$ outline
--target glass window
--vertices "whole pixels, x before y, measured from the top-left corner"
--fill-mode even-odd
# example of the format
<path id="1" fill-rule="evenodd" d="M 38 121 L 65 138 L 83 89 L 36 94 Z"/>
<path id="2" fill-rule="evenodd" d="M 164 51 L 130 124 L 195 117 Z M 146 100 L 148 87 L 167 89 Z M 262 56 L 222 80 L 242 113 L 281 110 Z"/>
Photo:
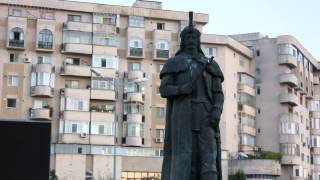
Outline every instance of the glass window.
<path id="1" fill-rule="evenodd" d="M 129 45 L 131 49 L 132 48 L 142 48 L 143 47 L 143 43 L 142 39 L 138 38 L 131 38 L 130 41 Z"/>
<path id="2" fill-rule="evenodd" d="M 129 26 L 132 27 L 144 27 L 144 17 L 136 16 L 129 16 Z"/>
<path id="3" fill-rule="evenodd" d="M 189 23 L 188 21 L 180 21 L 180 31 L 181 31 L 186 27 L 190 24 Z"/>
<path id="4" fill-rule="evenodd" d="M 126 123 L 124 124 L 125 136 L 130 137 L 144 137 L 144 124 L 140 123 Z"/>
<path id="5" fill-rule="evenodd" d="M 140 68 L 141 64 L 136 62 L 131 62 L 129 63 L 128 64 L 128 71 L 138 71 L 142 68 L 141 67 Z"/>
<path id="6" fill-rule="evenodd" d="M 241 144 L 250 146 L 254 147 L 255 145 L 255 137 L 251 135 L 247 134 L 241 134 Z"/>
<path id="7" fill-rule="evenodd" d="M 8 78 L 8 86 L 18 86 L 19 78 L 19 76 L 15 75 L 9 75 Z"/>
<path id="8" fill-rule="evenodd" d="M 114 69 L 118 69 L 118 58 L 114 56 L 110 55 L 94 55 L 93 60 L 93 67 L 103 68 Z"/>
<path id="9" fill-rule="evenodd" d="M 22 10 L 20 9 L 12 9 L 12 15 L 18 17 L 22 16 Z"/>
<path id="10" fill-rule="evenodd" d="M 287 155 L 293 155 L 300 156 L 300 146 L 298 144 L 282 143 L 280 145 L 280 150 L 282 154 Z"/>
<path id="11" fill-rule="evenodd" d="M 251 94 L 249 94 L 242 92 L 237 93 L 239 94 L 238 98 L 238 102 L 241 104 L 250 105 L 248 106 L 255 107 L 256 102 L 255 101 L 255 97 L 250 95 Z"/>
<path id="12" fill-rule="evenodd" d="M 68 21 L 79 22 L 81 21 L 81 16 L 79 15 L 70 15 L 69 13 L 68 17 Z"/>
<path id="13" fill-rule="evenodd" d="M 112 136 L 113 134 L 114 136 L 114 123 L 112 122 L 93 122 L 91 123 L 92 127 L 91 133 L 93 134 L 106 135 Z"/>
<path id="14" fill-rule="evenodd" d="M 53 35 L 51 31 L 47 29 L 46 29 L 39 31 L 38 44 L 38 48 L 51 49 L 53 48 Z"/>
<path id="15" fill-rule="evenodd" d="M 280 129 L 280 133 L 283 134 L 293 134 L 297 135 L 299 132 L 299 125 L 298 123 L 290 122 L 281 122 Z"/>
<path id="16" fill-rule="evenodd" d="M 144 106 L 140 104 L 136 103 L 128 103 L 124 104 L 124 114 L 142 114 L 144 110 Z"/>
<path id="17" fill-rule="evenodd" d="M 238 73 L 238 81 L 240 84 L 244 84 L 249 86 L 253 88 L 255 87 L 255 78 L 254 78 L 251 76 L 247 74 L 243 73 Z"/>
<path id="18" fill-rule="evenodd" d="M 108 78 L 110 79 L 96 79 L 92 80 L 92 88 L 95 89 L 113 90 L 115 90 L 115 80 L 112 78 Z"/>
<path id="19" fill-rule="evenodd" d="M 160 139 L 164 139 L 165 135 L 165 130 L 163 129 L 156 129 L 156 137 Z"/>
<path id="20" fill-rule="evenodd" d="M 75 97 L 67 97 L 66 100 L 66 110 L 83 111 L 88 111 L 89 109 L 89 100 L 87 99 L 83 99 Z"/>
<path id="21" fill-rule="evenodd" d="M 9 45 L 12 46 L 19 47 L 23 47 L 24 45 L 24 33 L 22 28 L 17 27 L 13 28 L 10 32 L 9 37 Z"/>
<path id="22" fill-rule="evenodd" d="M 241 125 L 247 125 L 245 126 L 255 127 L 255 121 L 254 117 L 253 117 L 249 115 L 241 115 L 240 120 Z"/>
<path id="23" fill-rule="evenodd" d="M 311 128 L 316 129 L 320 129 L 320 119 L 318 118 L 312 118 L 311 121 Z"/>
<path id="24" fill-rule="evenodd" d="M 165 108 L 163 107 L 156 107 L 156 116 L 159 118 L 164 118 L 166 113 L 165 110 Z"/>
<path id="25" fill-rule="evenodd" d="M 32 72 L 31 75 L 31 86 L 43 85 L 52 87 L 53 88 L 54 88 L 55 76 L 56 75 L 52 73 L 42 72 Z"/>
<path id="26" fill-rule="evenodd" d="M 7 98 L 7 107 L 10 108 L 16 108 L 17 102 L 18 101 L 14 98 Z"/>
<path id="27" fill-rule="evenodd" d="M 157 30 L 165 30 L 165 23 L 157 23 Z"/>
<path id="28" fill-rule="evenodd" d="M 157 64 L 157 72 L 159 72 L 160 73 L 164 65 L 165 64 Z"/>
<path id="29" fill-rule="evenodd" d="M 51 57 L 47 56 L 38 56 L 38 64 L 51 64 Z"/>
<path id="30" fill-rule="evenodd" d="M 125 83 L 124 87 L 124 91 L 125 93 L 134 92 L 144 92 L 144 85 L 143 81 L 142 83 L 130 82 L 126 82 L 128 83 Z"/>
<path id="31" fill-rule="evenodd" d="M 157 43 L 157 47 L 156 45 L 157 49 L 162 50 L 169 50 L 169 42 L 166 40 L 159 40 Z"/>
<path id="32" fill-rule="evenodd" d="M 66 80 L 65 83 L 65 88 L 79 88 L 79 81 L 77 80 Z"/>
<path id="33" fill-rule="evenodd" d="M 206 48 L 202 48 L 203 51 L 206 57 L 211 58 L 213 55 L 213 57 L 217 57 L 217 48 L 215 47 L 210 47 Z"/>
<path id="34" fill-rule="evenodd" d="M 70 120 L 66 120 L 65 123 L 64 133 L 74 133 L 78 134 L 83 133 L 87 133 L 88 135 L 89 131 L 89 121 L 80 121 Z"/>
<path id="35" fill-rule="evenodd" d="M 66 64 L 69 65 L 80 65 L 80 59 L 78 58 L 67 58 L 65 61 Z"/>

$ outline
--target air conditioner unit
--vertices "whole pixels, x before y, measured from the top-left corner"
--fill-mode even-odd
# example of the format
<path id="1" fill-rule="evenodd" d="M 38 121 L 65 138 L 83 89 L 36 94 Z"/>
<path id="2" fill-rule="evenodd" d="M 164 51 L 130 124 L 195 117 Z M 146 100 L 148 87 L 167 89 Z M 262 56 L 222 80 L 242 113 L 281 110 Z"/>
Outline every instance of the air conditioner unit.
<path id="1" fill-rule="evenodd" d="M 80 136 L 82 138 L 86 138 L 87 137 L 87 133 L 81 133 Z"/>
<path id="2" fill-rule="evenodd" d="M 31 63 L 32 61 L 33 60 L 29 57 L 25 57 L 27 58 L 24 58 L 24 62 L 27 63 Z"/>
<path id="3" fill-rule="evenodd" d="M 156 138 L 156 142 L 159 143 L 163 143 L 164 141 L 164 139 L 162 138 Z"/>

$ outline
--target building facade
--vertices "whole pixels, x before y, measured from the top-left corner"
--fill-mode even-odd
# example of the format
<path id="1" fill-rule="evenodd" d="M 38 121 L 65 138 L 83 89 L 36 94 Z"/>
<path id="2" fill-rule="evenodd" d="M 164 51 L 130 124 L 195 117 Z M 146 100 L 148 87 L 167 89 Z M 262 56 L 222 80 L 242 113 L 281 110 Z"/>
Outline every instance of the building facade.
<path id="1" fill-rule="evenodd" d="M 60 179 L 96 179 L 100 180 L 117 179 L 125 180 L 132 179 L 160 178 L 165 128 L 166 100 L 160 97 L 159 88 L 160 84 L 159 73 L 164 64 L 179 48 L 180 41 L 179 34 L 188 22 L 188 12 L 163 10 L 160 2 L 138 0 L 131 6 L 119 6 L 56 0 L 46 1 L 0 0 L 0 58 L 0 94 L 2 101 L 0 105 L 0 119 L 31 122 L 52 122 L 52 138 L 50 166 Z M 298 179 L 310 177 L 318 178 L 320 143 L 318 108 L 319 78 L 317 62 L 297 40 L 290 36 L 280 36 L 276 38 L 267 38 L 257 34 L 236 35 L 232 36 L 207 34 L 202 34 L 202 49 L 208 57 L 214 56 L 225 76 L 223 87 L 225 102 L 220 124 L 222 144 L 222 153 L 223 179 L 227 179 L 229 174 L 243 168 L 249 179 L 286 179 L 291 178 Z M 281 170 L 278 162 L 267 160 L 239 161 L 239 152 L 252 155 L 261 151 L 282 152 Z M 201 31 L 209 18 L 207 14 L 195 13 L 194 20 L 197 28 Z M 258 168 L 249 168 L 253 165 Z M 275 167 L 266 170 L 270 166 Z"/>

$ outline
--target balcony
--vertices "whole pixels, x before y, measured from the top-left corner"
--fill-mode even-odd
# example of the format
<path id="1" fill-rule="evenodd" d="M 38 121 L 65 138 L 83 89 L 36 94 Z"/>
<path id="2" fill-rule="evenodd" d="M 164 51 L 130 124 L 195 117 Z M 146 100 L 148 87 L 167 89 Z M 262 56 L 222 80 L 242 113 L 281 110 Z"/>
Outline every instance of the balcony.
<path id="1" fill-rule="evenodd" d="M 50 120 L 51 118 L 51 110 L 48 108 L 38 108 L 34 109 L 30 109 L 30 119 L 37 120 Z"/>
<path id="2" fill-rule="evenodd" d="M 116 99 L 116 92 L 112 90 L 108 90 L 96 89 L 92 89 L 91 92 L 91 99 L 100 100 L 106 100 L 115 101 Z"/>
<path id="3" fill-rule="evenodd" d="M 299 156 L 291 155 L 282 155 L 281 164 L 286 165 L 297 165 L 301 163 L 301 160 Z"/>
<path id="4" fill-rule="evenodd" d="M 241 125 L 241 133 L 244 133 L 249 134 L 253 136 L 256 136 L 256 129 L 253 127 L 245 125 Z"/>
<path id="5" fill-rule="evenodd" d="M 129 50 L 128 54 L 129 53 L 127 58 L 139 59 L 143 59 L 144 57 L 143 52 L 143 48 L 134 48 L 130 47 Z"/>
<path id="6" fill-rule="evenodd" d="M 166 50 L 156 49 L 156 55 L 155 59 L 163 60 L 167 60 L 169 57 L 169 50 Z"/>
<path id="7" fill-rule="evenodd" d="M 22 49 L 23 51 L 24 47 L 24 40 L 18 40 L 10 39 L 8 44 L 8 48 Z"/>
<path id="8" fill-rule="evenodd" d="M 115 115 L 114 113 L 104 112 L 96 112 L 93 110 L 92 109 L 91 116 L 91 120 L 94 121 L 103 121 L 114 122 L 115 120 Z"/>
<path id="9" fill-rule="evenodd" d="M 238 83 L 238 90 L 239 92 L 243 92 L 248 94 L 252 96 L 255 96 L 256 95 L 255 90 L 255 89 L 250 86 L 246 84 Z"/>
<path id="10" fill-rule="evenodd" d="M 43 85 L 36 85 L 38 86 L 33 86 L 31 87 L 31 91 L 30 93 L 32 97 L 53 97 L 54 95 L 54 89 L 49 86 Z"/>
<path id="11" fill-rule="evenodd" d="M 280 55 L 278 56 L 279 62 L 279 64 L 282 65 L 286 65 L 290 67 L 290 68 L 294 68 L 297 67 L 297 63 L 298 63 L 296 58 L 294 56 L 290 55 Z"/>
<path id="12" fill-rule="evenodd" d="M 77 54 L 89 55 L 92 54 L 92 45 L 88 44 L 77 44 L 69 43 L 65 43 L 64 45 L 63 43 L 62 53 L 66 53 Z"/>
<path id="13" fill-rule="evenodd" d="M 89 138 L 90 138 L 90 142 L 91 144 L 100 145 L 114 145 L 115 141 L 115 140 L 114 136 L 108 135 L 107 135 L 91 134 Z"/>
<path id="14" fill-rule="evenodd" d="M 144 116 L 145 115 L 136 113 L 134 114 L 128 114 L 124 115 L 124 121 L 131 122 L 135 122 L 139 123 L 144 122 Z"/>
<path id="15" fill-rule="evenodd" d="M 48 63 L 40 63 L 32 65 L 32 71 L 35 72 L 45 72 L 50 73 L 54 72 L 54 68 L 52 64 Z"/>
<path id="16" fill-rule="evenodd" d="M 320 129 L 313 128 L 312 127 L 310 131 L 311 135 L 316 135 L 320 136 Z"/>
<path id="17" fill-rule="evenodd" d="M 320 118 L 320 111 L 310 111 L 310 114 L 311 118 Z"/>
<path id="18" fill-rule="evenodd" d="M 72 111 L 66 110 L 64 111 L 63 112 L 63 119 L 66 120 L 74 120 L 85 121 L 89 121 L 90 119 L 90 112 L 88 111 Z"/>
<path id="19" fill-rule="evenodd" d="M 61 70 L 60 75 L 71 76 L 87 77 L 91 77 L 91 75 L 90 66 L 71 65 L 65 64 L 64 64 L 62 68 L 61 66 Z"/>
<path id="20" fill-rule="evenodd" d="M 143 138 L 141 137 L 125 137 L 125 139 L 124 137 L 125 141 L 124 145 L 127 146 L 142 146 L 143 144 Z"/>
<path id="21" fill-rule="evenodd" d="M 69 22 L 64 23 L 63 26 L 64 30 L 77 31 L 88 32 L 92 32 L 92 28 L 93 28 L 91 23 L 81 22 L 67 21 Z"/>
<path id="22" fill-rule="evenodd" d="M 312 147 L 311 150 L 312 154 L 315 154 L 320 155 L 320 147 Z"/>
<path id="23" fill-rule="evenodd" d="M 292 134 L 280 134 L 280 143 L 289 143 L 298 144 L 300 143 L 300 139 L 298 135 Z"/>
<path id="24" fill-rule="evenodd" d="M 241 160 L 230 160 L 229 163 L 229 174 L 234 174 L 241 170 L 247 175 L 261 175 L 280 176 L 281 174 L 281 166 L 279 162 L 275 160 L 263 159 L 245 159 Z"/>
<path id="25" fill-rule="evenodd" d="M 255 108 L 252 107 L 248 105 L 244 104 L 239 104 L 238 107 L 238 111 L 241 112 L 242 112 L 255 117 L 256 116 L 256 112 Z"/>
<path id="26" fill-rule="evenodd" d="M 68 97 L 70 96 L 75 97 L 80 97 L 89 99 L 90 95 L 90 91 L 89 89 L 85 89 L 69 88 L 65 88 L 61 90 L 61 94 Z"/>
<path id="27" fill-rule="evenodd" d="M 293 114 L 294 113 L 283 113 L 285 114 L 281 114 L 280 117 L 280 121 L 283 122 L 289 121 L 294 122 L 298 122 L 298 123 L 300 122 L 298 116 Z"/>
<path id="28" fill-rule="evenodd" d="M 140 79 L 144 77 L 145 77 L 145 73 L 144 72 L 139 70 L 134 70 L 136 71 L 128 71 L 127 74 L 127 78 L 130 79 Z"/>
<path id="29" fill-rule="evenodd" d="M 40 51 L 50 52 L 54 51 L 53 44 L 53 42 L 38 41 L 37 45 L 37 49 L 35 50 Z"/>
<path id="30" fill-rule="evenodd" d="M 280 96 L 280 103 L 283 104 L 288 104 L 293 106 L 297 106 L 299 103 L 299 99 L 297 95 L 288 93 L 281 93 Z"/>
<path id="31" fill-rule="evenodd" d="M 125 100 L 125 101 L 136 102 L 142 102 L 143 104 L 144 100 L 144 94 L 141 92 L 128 92 L 130 93 L 126 93 Z"/>
<path id="32" fill-rule="evenodd" d="M 284 73 L 286 74 L 281 74 L 280 77 L 280 83 L 283 84 L 287 84 L 292 87 L 297 87 L 298 85 L 298 79 L 295 74 L 291 73 Z"/>

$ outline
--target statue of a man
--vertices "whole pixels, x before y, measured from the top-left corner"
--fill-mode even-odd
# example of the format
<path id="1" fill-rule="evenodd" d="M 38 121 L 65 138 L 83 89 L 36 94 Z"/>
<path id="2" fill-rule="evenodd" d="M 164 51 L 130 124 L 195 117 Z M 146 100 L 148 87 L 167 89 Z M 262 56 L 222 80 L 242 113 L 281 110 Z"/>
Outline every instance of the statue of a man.
<path id="1" fill-rule="evenodd" d="M 162 180 L 221 180 L 221 159 L 219 123 L 224 101 L 224 96 L 222 90 L 222 83 L 224 79 L 222 72 L 219 66 L 213 59 L 206 58 L 200 47 L 200 37 L 201 33 L 193 26 L 192 19 L 192 12 L 190 12 L 189 25 L 180 33 L 181 41 L 181 45 L 180 49 L 173 58 L 170 58 L 164 66 L 160 74 L 161 81 L 160 90 L 161 96 L 167 99 L 167 108 L 164 151 L 164 157 L 162 169 Z"/>

